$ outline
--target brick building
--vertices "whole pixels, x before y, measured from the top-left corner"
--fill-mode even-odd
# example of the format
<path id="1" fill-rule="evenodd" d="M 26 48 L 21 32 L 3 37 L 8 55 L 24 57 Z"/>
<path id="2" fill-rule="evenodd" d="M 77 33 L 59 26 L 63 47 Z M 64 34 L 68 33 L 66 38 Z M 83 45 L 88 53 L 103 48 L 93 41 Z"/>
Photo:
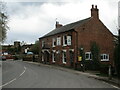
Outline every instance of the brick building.
<path id="1" fill-rule="evenodd" d="M 52 64 L 62 65 L 75 67 L 76 62 L 77 63 L 80 63 L 81 57 L 79 57 L 80 55 L 80 50 L 84 50 L 85 54 L 85 60 L 88 61 L 92 61 L 90 48 L 91 42 L 96 42 L 97 44 L 100 48 L 100 61 L 101 63 L 110 64 L 114 65 L 113 50 L 114 52 L 114 36 L 102 22 L 99 18 L 99 9 L 97 8 L 97 4 L 96 6 L 92 5 L 91 12 L 91 17 L 75 22 L 65 25 L 64 26 L 58 22 L 56 22 L 56 28 L 52 31 L 42 37 L 39 38 L 40 44 L 40 62 Z"/>

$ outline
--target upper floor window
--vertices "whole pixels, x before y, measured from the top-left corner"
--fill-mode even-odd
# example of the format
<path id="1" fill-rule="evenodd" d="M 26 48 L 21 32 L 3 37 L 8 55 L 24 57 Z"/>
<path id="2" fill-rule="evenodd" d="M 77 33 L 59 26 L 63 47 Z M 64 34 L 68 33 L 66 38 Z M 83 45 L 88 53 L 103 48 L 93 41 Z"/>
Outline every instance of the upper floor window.
<path id="1" fill-rule="evenodd" d="M 67 45 L 71 45 L 71 36 L 67 36 Z"/>
<path id="2" fill-rule="evenodd" d="M 69 36 L 65 36 L 67 35 L 63 36 L 63 46 L 71 45 L 71 38 L 73 37 Z"/>
<path id="3" fill-rule="evenodd" d="M 42 47 L 46 46 L 45 45 L 45 41 L 42 41 Z"/>
<path id="4" fill-rule="evenodd" d="M 63 36 L 63 46 L 66 46 L 67 44 L 67 36 L 65 36 L 67 35 Z"/>
<path id="5" fill-rule="evenodd" d="M 91 52 L 85 52 L 85 59 L 88 60 L 92 60 L 92 56 Z"/>
<path id="6" fill-rule="evenodd" d="M 52 46 L 55 47 L 56 45 L 56 39 L 54 37 L 52 41 Z"/>
<path id="7" fill-rule="evenodd" d="M 57 40 L 57 45 L 61 45 L 61 37 L 58 37 Z"/>
<path id="8" fill-rule="evenodd" d="M 109 55 L 107 54 L 101 54 L 101 61 L 109 61 Z"/>

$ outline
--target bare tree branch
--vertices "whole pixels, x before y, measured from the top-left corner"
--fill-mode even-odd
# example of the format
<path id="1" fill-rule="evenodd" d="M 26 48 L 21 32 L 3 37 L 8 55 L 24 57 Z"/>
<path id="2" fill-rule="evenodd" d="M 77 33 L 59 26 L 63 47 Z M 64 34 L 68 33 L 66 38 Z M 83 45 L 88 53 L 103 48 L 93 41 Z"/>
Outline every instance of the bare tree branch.
<path id="1" fill-rule="evenodd" d="M 7 30 L 10 28 L 7 26 L 8 20 L 8 16 L 6 12 L 6 3 L 4 2 L 0 2 L 0 42 L 4 42 L 6 38 L 6 36 Z"/>

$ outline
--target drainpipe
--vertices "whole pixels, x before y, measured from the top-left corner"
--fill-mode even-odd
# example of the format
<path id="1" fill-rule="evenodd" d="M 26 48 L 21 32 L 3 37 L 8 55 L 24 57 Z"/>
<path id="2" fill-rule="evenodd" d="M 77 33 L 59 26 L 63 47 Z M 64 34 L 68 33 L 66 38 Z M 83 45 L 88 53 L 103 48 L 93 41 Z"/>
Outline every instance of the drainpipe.
<path id="1" fill-rule="evenodd" d="M 76 49 L 75 47 L 76 51 L 76 60 L 75 65 L 75 69 L 77 69 L 77 63 L 78 59 L 77 61 L 78 57 L 78 32 L 74 30 L 76 34 Z"/>

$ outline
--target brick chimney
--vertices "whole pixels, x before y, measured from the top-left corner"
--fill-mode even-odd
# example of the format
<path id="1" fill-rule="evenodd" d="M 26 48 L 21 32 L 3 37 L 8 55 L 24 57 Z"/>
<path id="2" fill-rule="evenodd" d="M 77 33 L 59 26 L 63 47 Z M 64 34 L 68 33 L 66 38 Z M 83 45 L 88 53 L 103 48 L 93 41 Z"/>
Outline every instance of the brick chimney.
<path id="1" fill-rule="evenodd" d="M 58 21 L 56 21 L 56 23 L 55 27 L 58 28 L 62 27 L 63 25 L 61 23 L 60 25 Z"/>
<path id="2" fill-rule="evenodd" d="M 94 5 L 92 5 L 91 12 L 91 17 L 98 19 L 99 17 L 99 8 L 98 10 L 97 6 L 96 4 L 94 8 Z"/>

